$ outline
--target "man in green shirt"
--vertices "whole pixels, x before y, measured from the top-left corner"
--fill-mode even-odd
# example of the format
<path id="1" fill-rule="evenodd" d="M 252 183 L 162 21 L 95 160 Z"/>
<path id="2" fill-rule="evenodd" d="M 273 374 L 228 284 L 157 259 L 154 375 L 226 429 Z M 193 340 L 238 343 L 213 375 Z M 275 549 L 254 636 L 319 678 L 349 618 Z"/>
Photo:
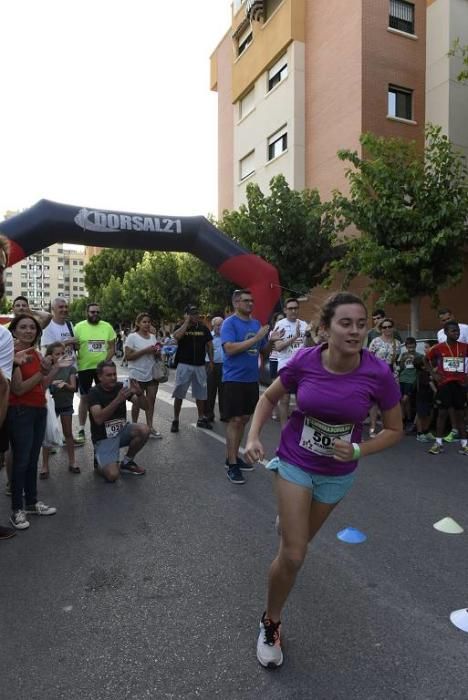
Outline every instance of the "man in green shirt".
<path id="1" fill-rule="evenodd" d="M 116 334 L 110 323 L 100 320 L 100 306 L 95 303 L 89 303 L 87 307 L 87 319 L 76 324 L 73 333 L 79 344 L 77 352 L 78 374 L 78 379 L 80 394 L 79 417 L 79 429 L 77 440 L 84 442 L 85 438 L 85 427 L 88 409 L 87 396 L 94 382 L 95 386 L 99 382 L 96 371 L 98 363 L 111 360 L 115 352 L 115 342 Z"/>

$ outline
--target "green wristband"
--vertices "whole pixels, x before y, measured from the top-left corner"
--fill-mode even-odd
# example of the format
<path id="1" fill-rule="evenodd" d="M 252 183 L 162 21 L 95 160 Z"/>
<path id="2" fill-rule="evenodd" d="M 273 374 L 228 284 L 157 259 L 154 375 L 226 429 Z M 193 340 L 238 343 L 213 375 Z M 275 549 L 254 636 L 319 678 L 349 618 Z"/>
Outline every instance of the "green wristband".
<path id="1" fill-rule="evenodd" d="M 358 443 L 352 443 L 353 450 L 353 454 L 352 456 L 353 460 L 357 460 L 359 459 L 361 455 L 361 451 L 360 447 Z"/>

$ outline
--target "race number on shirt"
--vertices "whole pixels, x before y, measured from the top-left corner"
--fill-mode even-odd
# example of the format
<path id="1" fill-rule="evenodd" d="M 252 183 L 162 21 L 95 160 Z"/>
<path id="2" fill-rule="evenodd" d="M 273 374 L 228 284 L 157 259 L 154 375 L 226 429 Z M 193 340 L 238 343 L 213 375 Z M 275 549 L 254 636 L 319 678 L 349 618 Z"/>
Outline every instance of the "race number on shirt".
<path id="1" fill-rule="evenodd" d="M 460 373 L 464 373 L 465 369 L 465 362 L 464 358 L 460 357 L 443 357 L 443 370 L 447 372 Z"/>
<path id="2" fill-rule="evenodd" d="M 91 352 L 97 352 L 101 353 L 106 351 L 107 343 L 107 341 L 103 340 L 92 340 L 88 341 L 88 351 Z"/>
<path id="3" fill-rule="evenodd" d="M 350 443 L 354 426 L 353 424 L 344 424 L 336 425 L 328 424 L 313 417 L 305 416 L 303 428 L 300 440 L 300 446 L 313 453 L 322 456 L 332 457 L 335 439 L 340 439 Z"/>
<path id="4" fill-rule="evenodd" d="M 112 438 L 118 436 L 125 426 L 127 421 L 123 419 L 115 419 L 113 420 L 107 421 L 106 420 L 104 424 L 107 438 Z"/>

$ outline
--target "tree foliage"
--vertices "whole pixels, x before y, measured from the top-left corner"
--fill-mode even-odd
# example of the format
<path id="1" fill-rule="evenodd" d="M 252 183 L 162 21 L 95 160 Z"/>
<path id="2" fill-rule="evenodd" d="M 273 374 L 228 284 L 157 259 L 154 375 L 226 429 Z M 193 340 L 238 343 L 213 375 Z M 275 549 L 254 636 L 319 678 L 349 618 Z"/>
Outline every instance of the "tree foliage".
<path id="1" fill-rule="evenodd" d="M 98 299 L 103 286 L 107 285 L 113 275 L 117 280 L 122 279 L 127 271 L 132 268 L 142 260 L 145 251 L 136 250 L 106 249 L 100 253 L 92 257 L 90 261 L 85 267 L 85 283 L 90 297 Z"/>
<path id="2" fill-rule="evenodd" d="M 453 43 L 450 51 L 448 56 L 458 57 L 462 59 L 463 67 L 456 79 L 460 82 L 468 81 L 468 45 L 462 45 L 458 37 Z"/>
<path id="3" fill-rule="evenodd" d="M 378 137 L 372 134 L 363 134 L 360 140 L 366 157 L 360 158 L 356 152 L 345 150 L 338 153 L 340 159 L 351 164 L 346 173 L 350 188 L 349 196 L 335 193 L 335 210 L 343 228 L 353 223 L 361 233 L 361 237 L 348 240 L 349 245 L 345 257 L 331 265 L 334 270 L 345 272 L 345 285 L 354 277 L 361 274 L 370 277 L 372 289 L 379 294 L 380 302 L 405 303 L 428 294 L 436 302 L 439 288 L 456 284 L 462 276 L 464 264 L 464 249 L 467 239 L 468 198 L 467 193 L 467 173 L 462 157 L 453 148 L 446 136 L 442 135 L 440 127 L 427 126 L 425 153 L 419 153 L 414 143 L 399 139 Z"/>
<path id="4" fill-rule="evenodd" d="M 235 211 L 225 212 L 222 219 L 218 222 L 218 227 L 244 247 L 259 255 L 279 269 L 282 284 L 286 289 L 306 292 L 325 278 L 327 264 L 334 255 L 335 227 L 328 205 L 322 203 L 317 190 L 296 191 L 291 189 L 283 175 L 278 175 L 270 181 L 270 195 L 264 195 L 257 183 L 250 183 L 247 187 L 247 203 Z"/>

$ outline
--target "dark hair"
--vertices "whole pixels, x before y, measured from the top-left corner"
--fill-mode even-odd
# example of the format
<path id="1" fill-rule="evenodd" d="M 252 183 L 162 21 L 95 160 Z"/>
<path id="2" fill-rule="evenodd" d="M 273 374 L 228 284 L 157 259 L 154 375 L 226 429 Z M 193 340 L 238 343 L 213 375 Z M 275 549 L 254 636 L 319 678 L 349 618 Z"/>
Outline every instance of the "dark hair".
<path id="1" fill-rule="evenodd" d="M 413 362 L 415 369 L 420 370 L 424 369 L 425 367 L 425 358 L 421 356 L 416 356 Z"/>
<path id="2" fill-rule="evenodd" d="M 319 324 L 328 329 L 338 306 L 349 304 L 358 304 L 363 308 L 367 318 L 367 310 L 361 298 L 351 293 L 345 292 L 337 292 L 329 297 L 322 306 L 320 313 L 320 319 Z"/>
<path id="3" fill-rule="evenodd" d="M 455 320 L 448 320 L 444 325 L 444 332 L 446 332 L 449 327 L 452 327 L 457 326 L 459 329 L 459 325 L 457 321 Z"/>
<path id="4" fill-rule="evenodd" d="M 56 348 L 60 347 L 65 348 L 65 344 L 59 341 L 55 341 L 47 346 L 46 351 L 46 356 L 51 355 Z"/>
<path id="5" fill-rule="evenodd" d="M 91 302 L 86 305 L 86 311 L 88 312 L 90 307 L 95 306 L 99 306 L 101 305 L 97 302 Z"/>
<path id="6" fill-rule="evenodd" d="M 372 317 L 377 316 L 385 316 L 385 310 L 380 308 L 376 309 L 372 312 Z"/>
<path id="7" fill-rule="evenodd" d="M 11 322 L 9 326 L 9 330 L 13 335 L 16 328 L 20 321 L 24 319 L 28 319 L 33 321 L 36 327 L 37 332 L 34 340 L 33 345 L 37 344 L 42 334 L 42 329 L 35 317 L 30 314 L 26 313 L 22 313 L 15 317 Z"/>
<path id="8" fill-rule="evenodd" d="M 251 294 L 250 290 L 246 288 L 242 289 L 235 289 L 232 295 L 232 303 L 237 302 L 243 294 Z"/>
<path id="9" fill-rule="evenodd" d="M 25 301 L 28 305 L 29 307 L 29 302 L 27 298 L 25 296 L 21 295 L 19 295 L 13 300 L 12 304 L 14 305 L 17 301 L 21 300 Z"/>
<path id="10" fill-rule="evenodd" d="M 109 367 L 116 368 L 116 364 L 111 360 L 106 360 L 99 362 L 96 368 L 96 373 L 98 376 L 102 375 L 103 371 L 106 367 Z"/>
<path id="11" fill-rule="evenodd" d="M 293 302 L 297 302 L 295 303 L 299 304 L 299 300 L 298 299 L 294 297 L 290 297 L 290 298 L 285 299 L 283 306 L 284 309 L 286 307 L 288 303 Z"/>
<path id="12" fill-rule="evenodd" d="M 408 336 L 405 341 L 405 344 L 411 343 L 412 344 L 417 344 L 417 342 L 415 338 L 414 337 Z"/>
<path id="13" fill-rule="evenodd" d="M 448 308 L 442 308 L 438 310 L 438 314 L 439 316 L 443 315 L 447 313 L 450 313 L 451 315 L 452 311 Z"/>

